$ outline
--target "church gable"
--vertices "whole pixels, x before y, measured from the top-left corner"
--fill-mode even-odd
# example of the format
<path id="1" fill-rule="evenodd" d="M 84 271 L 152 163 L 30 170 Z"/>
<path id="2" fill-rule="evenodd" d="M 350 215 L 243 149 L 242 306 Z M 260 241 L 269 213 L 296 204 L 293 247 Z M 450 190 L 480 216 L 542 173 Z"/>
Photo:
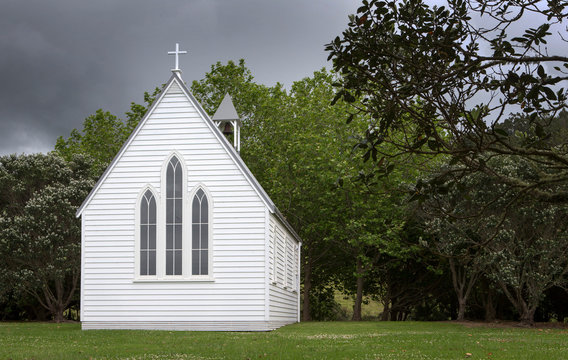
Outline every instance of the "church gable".
<path id="1" fill-rule="evenodd" d="M 230 257 L 242 255 L 261 268 L 264 260 L 265 226 L 267 204 L 259 194 L 262 189 L 250 181 L 234 156 L 238 156 L 199 106 L 186 90 L 178 77 L 174 75 L 156 102 L 148 112 L 79 211 L 87 221 L 84 231 L 89 239 L 99 239 L 97 249 L 117 257 L 122 263 L 135 261 L 128 278 L 142 280 L 166 280 L 177 277 L 194 280 L 213 280 L 213 254 L 215 250 L 215 274 L 223 276 L 224 261 Z M 99 256 L 90 252 L 85 257 Z M 254 281 L 263 282 L 260 277 Z M 245 242 L 236 247 L 237 242 Z"/>
<path id="2" fill-rule="evenodd" d="M 262 188 L 255 179 L 233 147 L 221 133 L 186 87 L 178 76 L 174 73 L 163 90 L 107 169 L 77 212 L 77 216 L 81 215 L 87 205 L 95 198 L 97 193 L 113 172 L 120 173 L 132 171 L 132 178 L 136 178 L 137 170 L 135 165 L 125 165 L 130 160 L 137 162 L 144 161 L 144 167 L 155 165 L 167 155 L 164 151 L 184 149 L 194 161 L 192 164 L 199 169 L 205 165 L 209 170 L 216 169 L 227 172 L 227 176 L 241 176 L 272 213 L 276 207 Z M 149 174 L 142 170 L 138 173 L 140 178 L 148 178 Z M 129 168 L 123 170 L 124 165 Z"/>

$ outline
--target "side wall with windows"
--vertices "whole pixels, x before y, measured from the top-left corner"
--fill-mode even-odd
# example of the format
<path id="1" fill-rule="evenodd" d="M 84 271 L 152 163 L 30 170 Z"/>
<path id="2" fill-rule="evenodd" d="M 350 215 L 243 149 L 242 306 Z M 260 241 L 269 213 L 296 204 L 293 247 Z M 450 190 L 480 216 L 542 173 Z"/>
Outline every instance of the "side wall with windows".
<path id="1" fill-rule="evenodd" d="M 126 149 L 82 213 L 82 259 L 81 318 L 84 329 L 101 328 L 194 329 L 190 324 L 199 324 L 195 329 L 232 330 L 230 324 L 248 323 L 253 328 L 266 322 L 265 297 L 265 215 L 266 207 L 259 196 L 192 104 L 174 81 Z M 180 274 L 168 275 L 166 271 L 166 253 L 170 252 L 175 259 L 179 244 L 166 244 L 166 223 L 176 232 L 177 220 L 169 223 L 166 218 L 166 202 L 165 167 L 173 155 L 178 156 L 183 168 L 182 245 L 182 269 Z M 193 200 L 201 188 L 207 196 L 209 212 L 207 220 L 192 221 Z M 142 231 L 151 231 L 156 226 L 156 273 L 151 267 L 141 274 L 141 254 L 145 254 L 147 263 L 154 250 L 152 237 L 147 237 L 147 242 L 139 242 Z M 150 189 L 156 201 L 156 222 L 141 217 L 141 199 Z M 202 239 L 209 239 L 206 245 L 200 240 L 197 251 L 190 252 L 197 243 L 192 243 L 193 224 L 208 232 Z M 197 275 L 191 273 L 192 261 L 201 256 L 201 264 Z M 145 245 L 150 250 L 142 251 Z"/>
<path id="2" fill-rule="evenodd" d="M 269 303 L 269 317 L 272 322 L 276 322 L 291 323 L 299 321 L 300 267 L 299 261 L 300 253 L 300 245 L 282 223 L 272 214 L 269 215 L 268 251 Z"/>

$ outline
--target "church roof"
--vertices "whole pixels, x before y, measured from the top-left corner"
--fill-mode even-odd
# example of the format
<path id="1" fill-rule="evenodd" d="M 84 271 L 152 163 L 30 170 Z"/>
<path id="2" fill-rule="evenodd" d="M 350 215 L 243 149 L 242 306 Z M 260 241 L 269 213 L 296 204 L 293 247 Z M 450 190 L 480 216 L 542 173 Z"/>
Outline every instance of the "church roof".
<path id="1" fill-rule="evenodd" d="M 137 126 L 132 132 L 110 164 L 95 185 L 76 212 L 77 217 L 81 216 L 84 210 L 124 153 L 134 138 L 139 132 L 147 120 L 173 83 L 176 83 L 182 90 L 189 100 L 195 107 L 205 122 L 239 168 L 268 208 L 270 212 L 274 214 L 280 220 L 296 239 L 300 243 L 301 238 L 276 207 L 273 202 L 249 169 L 235 149 L 229 142 L 212 120 L 181 79 L 175 70 L 172 75 L 164 87 Z M 235 116 L 236 112 L 232 106 Z"/>
<path id="2" fill-rule="evenodd" d="M 227 93 L 224 97 L 221 103 L 212 118 L 213 121 L 217 121 L 238 120 L 239 117 L 234 106 L 232 101 L 232 97 Z"/>

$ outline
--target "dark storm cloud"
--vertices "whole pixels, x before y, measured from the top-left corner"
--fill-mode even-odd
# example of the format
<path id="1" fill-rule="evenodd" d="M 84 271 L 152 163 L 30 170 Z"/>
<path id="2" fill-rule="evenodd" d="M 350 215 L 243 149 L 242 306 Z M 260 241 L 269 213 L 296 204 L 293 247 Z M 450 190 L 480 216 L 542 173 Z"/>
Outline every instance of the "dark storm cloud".
<path id="1" fill-rule="evenodd" d="M 174 60 L 165 54 L 177 42 L 190 53 L 180 59 L 184 80 L 201 79 L 214 62 L 244 58 L 259 82 L 269 84 L 279 81 L 287 85 L 326 65 L 323 46 L 346 28 L 347 14 L 354 12 L 357 6 L 355 1 L 298 0 L 290 1 L 203 0 L 155 1 L 126 0 L 98 1 L 55 0 L 51 1 L 6 0 L 0 8 L 0 154 L 43 151 L 50 151 L 58 135 L 68 136 L 72 128 L 81 128 L 84 118 L 100 107 L 121 116 L 131 101 L 141 102 L 143 93 L 167 81 Z"/>

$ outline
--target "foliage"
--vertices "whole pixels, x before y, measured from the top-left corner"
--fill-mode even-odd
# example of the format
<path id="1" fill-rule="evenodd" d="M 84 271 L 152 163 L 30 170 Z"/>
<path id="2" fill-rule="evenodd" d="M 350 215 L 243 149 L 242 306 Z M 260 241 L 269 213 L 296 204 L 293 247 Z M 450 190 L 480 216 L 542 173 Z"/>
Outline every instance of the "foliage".
<path id="1" fill-rule="evenodd" d="M 335 288 L 332 284 L 327 286 L 318 282 L 318 286 L 312 288 L 309 294 L 303 294 L 311 297 L 310 302 L 310 315 L 313 320 L 320 321 L 333 321 L 340 320 L 342 310 L 340 304 L 335 299 Z"/>
<path id="2" fill-rule="evenodd" d="M 502 326 L 472 326 L 435 322 L 310 322 L 287 326 L 271 332 L 210 332 L 97 330 L 81 331 L 79 324 L 15 323 L 0 323 L 0 358 L 13 359 L 80 359 L 84 358 L 111 359 L 255 359 L 261 358 L 278 359 L 376 359 L 457 359 L 469 357 L 474 358 L 509 359 L 563 359 L 568 349 L 568 339 L 563 329 L 526 329 Z"/>
<path id="3" fill-rule="evenodd" d="M 546 47 L 556 29 L 563 25 L 568 14 L 565 4 L 557 1 L 537 2 L 450 0 L 443 6 L 432 6 L 421 0 L 364 0 L 356 15 L 351 16 L 347 29 L 326 46 L 336 70 L 342 75 L 336 99 L 341 98 L 349 102 L 362 101 L 359 110 L 369 118 L 369 125 L 360 146 L 366 149 L 367 154 L 374 154 L 383 143 L 390 143 L 402 153 L 449 154 L 456 166 L 453 173 L 483 172 L 516 189 L 544 201 L 568 202 L 568 192 L 550 186 L 568 180 L 568 155 L 566 146 L 544 146 L 541 142 L 516 143 L 498 126 L 510 113 L 521 109 L 538 139 L 546 139 L 550 131 L 549 122 L 559 110 L 565 108 L 566 90 L 561 87 L 566 78 L 568 59 L 560 52 L 562 47 L 553 48 Z M 481 156 L 519 156 L 530 162 L 541 164 L 541 170 L 536 178 L 518 179 L 489 166 Z M 514 28 L 522 29 L 513 34 Z"/>
<path id="4" fill-rule="evenodd" d="M 484 174 L 480 173 L 464 176 L 457 182 L 443 184 L 445 191 L 436 193 L 430 200 L 424 203 L 423 209 L 429 215 L 428 226 L 433 235 L 427 243 L 436 253 L 449 259 L 455 289 L 460 305 L 460 314 L 462 318 L 465 311 L 465 303 L 479 277 L 484 275 L 498 285 L 517 310 L 523 322 L 532 324 L 535 311 L 546 290 L 554 286 L 564 286 L 568 269 L 568 249 L 566 221 L 567 211 L 566 206 L 545 203 L 521 196 L 516 190 Z M 516 157 L 488 158 L 488 165 L 499 169 L 511 177 L 526 179 L 532 177 L 537 170 L 530 161 Z"/>
<path id="5" fill-rule="evenodd" d="M 495 197 L 495 183 L 488 177 L 475 174 L 463 177 L 456 183 L 447 183 L 430 192 L 430 198 L 421 205 L 421 215 L 425 222 L 425 227 L 430 234 L 422 239 L 422 244 L 429 248 L 435 254 L 447 260 L 448 265 L 451 275 L 451 282 L 457 298 L 458 306 L 457 320 L 464 320 L 468 300 L 475 288 L 477 281 L 483 274 L 488 263 L 484 257 L 487 253 L 485 245 L 493 234 L 496 224 L 489 224 L 487 218 L 500 212 L 501 204 L 487 208 L 485 204 Z M 503 196 L 507 194 L 497 194 Z"/>
<path id="6" fill-rule="evenodd" d="M 532 324 L 534 320 L 534 314 L 546 291 L 556 286 L 564 287 L 567 283 L 566 275 L 568 271 L 568 234 L 566 226 L 568 213 L 566 208 L 553 205 L 538 205 L 532 204 L 522 204 L 514 209 L 504 221 L 504 225 L 489 244 L 488 257 L 490 261 L 490 270 L 487 276 L 497 283 L 519 313 L 522 322 Z"/>
<path id="7" fill-rule="evenodd" d="M 93 185 L 93 181 L 89 174 L 93 163 L 84 157 L 75 156 L 71 162 L 67 162 L 54 154 L 17 155 L 4 156 L 0 158 L 0 187 L 6 191 L 0 191 L 0 256 L 3 260 L 0 266 L 0 279 L 2 290 L 17 294 L 19 298 L 31 296 L 50 312 L 55 320 L 59 321 L 63 320 L 63 312 L 72 300 L 78 285 L 80 274 L 80 222 L 75 216 L 75 212 Z"/>

